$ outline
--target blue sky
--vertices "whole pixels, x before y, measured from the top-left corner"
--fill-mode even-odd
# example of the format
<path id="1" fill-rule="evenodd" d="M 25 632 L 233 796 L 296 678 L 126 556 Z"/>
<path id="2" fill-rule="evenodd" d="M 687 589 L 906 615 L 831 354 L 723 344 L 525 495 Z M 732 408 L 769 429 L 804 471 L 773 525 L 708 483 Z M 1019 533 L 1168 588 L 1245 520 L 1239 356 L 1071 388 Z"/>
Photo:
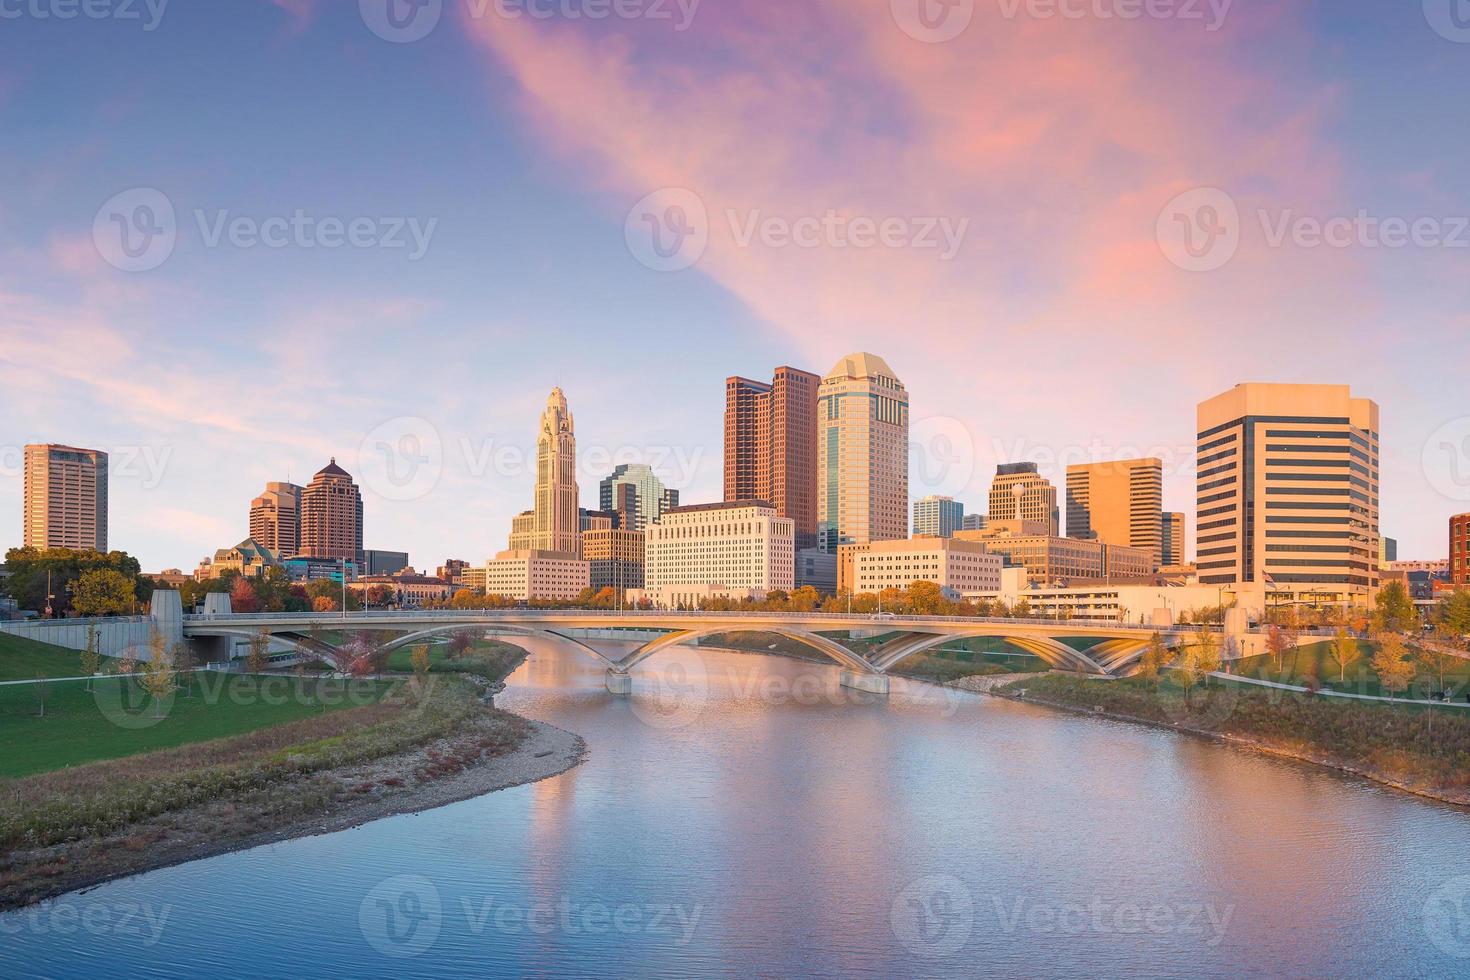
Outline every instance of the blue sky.
<path id="1" fill-rule="evenodd" d="M 1167 506 L 1191 512 L 1193 405 L 1241 380 L 1343 382 L 1383 406 L 1383 526 L 1409 557 L 1442 557 L 1447 515 L 1470 508 L 1470 401 L 1465 394 L 1468 247 L 1269 246 L 1255 214 L 1325 219 L 1358 214 L 1432 221 L 1444 238 L 1470 209 L 1465 179 L 1469 45 L 1437 34 L 1419 3 L 1234 3 L 1218 32 L 1181 21 L 1009 18 L 982 0 L 967 31 L 941 44 L 912 36 L 886 0 L 785 5 L 705 0 L 684 32 L 659 19 L 473 16 L 468 0 L 450 1 L 432 34 L 411 44 L 376 37 L 355 3 L 252 0 L 168 4 L 154 31 L 133 20 L 37 17 L 55 1 L 26 0 L 0 21 L 0 508 L 0 547 L 20 544 L 20 445 L 53 440 L 113 451 L 112 542 L 152 568 L 185 567 L 245 536 L 248 502 L 269 479 L 305 480 L 333 454 L 364 483 L 368 547 L 407 550 L 421 569 L 451 556 L 481 561 L 503 546 L 511 514 L 530 505 L 532 474 L 513 455 L 528 452 L 548 389 L 567 390 L 584 456 L 583 503 L 594 504 L 601 462 L 649 460 L 693 502 L 719 496 L 724 378 L 792 363 L 821 373 L 851 349 L 881 353 L 909 386 L 922 468 L 914 492 L 953 492 L 978 510 L 996 461 L 1037 456 L 1043 462 L 1170 449 Z M 966 223 L 962 249 L 950 260 L 910 244 L 864 249 L 827 238 L 807 249 L 765 240 L 739 244 L 729 213 L 788 223 L 832 210 L 918 228 L 931 218 Z M 1154 223 L 1174 197 L 1195 188 L 1223 188 L 1242 213 L 1242 245 L 1224 267 L 1201 272 L 1171 265 Z M 690 190 L 707 213 L 709 250 L 679 272 L 648 269 L 624 236 L 633 203 L 662 187 Z M 431 230 L 426 249 L 210 243 L 208 229 L 223 218 L 258 223 L 296 215 L 370 222 L 373 242 L 401 223 Z M 163 195 L 176 214 L 172 250 L 157 268 L 123 272 L 94 237 L 94 220 L 116 194 L 131 214 L 140 188 Z M 378 444 L 411 449 L 415 437 L 429 461 L 406 486 L 388 479 Z"/>

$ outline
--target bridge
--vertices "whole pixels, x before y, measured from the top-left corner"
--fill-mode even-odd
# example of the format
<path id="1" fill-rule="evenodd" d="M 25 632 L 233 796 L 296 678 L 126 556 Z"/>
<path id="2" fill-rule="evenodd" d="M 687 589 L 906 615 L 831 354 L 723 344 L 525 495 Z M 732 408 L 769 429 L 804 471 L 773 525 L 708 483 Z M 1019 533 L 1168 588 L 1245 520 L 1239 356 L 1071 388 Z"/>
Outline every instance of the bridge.
<path id="1" fill-rule="evenodd" d="M 1116 625 L 1077 621 L 996 619 L 934 616 L 857 615 L 840 613 L 611 611 L 593 610 L 389 610 L 342 613 L 283 613 L 239 614 L 228 611 L 228 596 L 213 596 L 204 614 L 181 615 L 182 635 L 197 641 L 250 638 L 263 633 L 316 659 L 331 648 L 324 636 L 341 631 L 388 631 L 400 634 L 376 651 L 381 654 L 467 629 L 540 638 L 596 660 L 607 668 L 607 687 L 616 694 L 632 691 L 630 671 L 653 655 L 713 635 L 737 631 L 771 633 L 797 641 L 841 666 L 841 684 L 858 690 L 887 694 L 890 670 L 905 659 L 959 639 L 990 638 L 1004 640 L 1040 658 L 1055 669 L 1100 676 L 1120 676 L 1134 669 L 1156 630 L 1172 648 L 1196 634 L 1190 629 Z M 578 632 L 611 630 L 659 634 L 620 656 L 611 656 Z M 859 652 L 828 635 L 855 631 L 884 636 L 883 642 Z"/>

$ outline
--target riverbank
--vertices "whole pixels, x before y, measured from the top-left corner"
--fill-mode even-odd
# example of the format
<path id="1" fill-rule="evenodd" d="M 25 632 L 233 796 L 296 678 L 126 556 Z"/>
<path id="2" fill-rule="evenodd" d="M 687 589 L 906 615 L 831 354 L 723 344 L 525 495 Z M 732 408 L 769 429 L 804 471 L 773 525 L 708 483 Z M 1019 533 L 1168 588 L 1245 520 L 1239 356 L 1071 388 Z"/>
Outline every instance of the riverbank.
<path id="1" fill-rule="evenodd" d="M 994 687 L 987 692 L 999 697 L 1080 714 L 1177 731 L 1280 758 L 1301 761 L 1366 779 L 1408 794 L 1470 808 L 1470 719 L 1459 713 L 1436 711 L 1409 712 L 1392 706 L 1334 702 L 1278 690 L 1266 692 L 1225 685 L 1195 689 L 1190 702 L 1166 685 L 1157 690 L 1138 680 L 1099 681 L 1049 674 Z"/>
<path id="2" fill-rule="evenodd" d="M 388 816 L 423 811 L 562 773 L 583 761 L 587 747 L 578 735 L 493 708 L 489 698 L 497 686 L 449 676 L 436 678 L 422 702 L 400 706 L 402 716 L 390 716 L 393 706 L 375 705 L 227 739 L 11 781 L 0 787 L 4 854 L 0 858 L 0 909 L 15 908 L 129 875 L 289 839 L 339 831 Z"/>

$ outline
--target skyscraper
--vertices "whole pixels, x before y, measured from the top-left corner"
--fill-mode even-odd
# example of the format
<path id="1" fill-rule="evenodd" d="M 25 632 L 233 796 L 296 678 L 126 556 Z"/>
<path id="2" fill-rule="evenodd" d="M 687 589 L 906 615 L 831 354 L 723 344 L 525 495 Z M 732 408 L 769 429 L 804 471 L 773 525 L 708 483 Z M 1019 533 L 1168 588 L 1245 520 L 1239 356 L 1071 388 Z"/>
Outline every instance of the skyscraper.
<path id="1" fill-rule="evenodd" d="M 958 530 L 964 529 L 964 504 L 947 496 L 929 495 L 913 503 L 912 535 L 949 538 Z"/>
<path id="2" fill-rule="evenodd" d="M 1198 405 L 1196 554 L 1201 584 L 1263 589 L 1265 604 L 1365 604 L 1378 583 L 1379 521 L 1379 409 L 1373 400 L 1354 398 L 1346 385 L 1243 384 Z"/>
<path id="3" fill-rule="evenodd" d="M 724 493 L 725 501 L 766 500 L 781 515 L 795 521 L 798 551 L 815 545 L 817 517 L 816 478 L 817 398 L 821 379 L 809 372 L 782 365 L 777 368 L 770 384 L 739 377 L 726 379 Z"/>
<path id="4" fill-rule="evenodd" d="M 1181 512 L 1165 512 L 1163 516 L 1164 531 L 1163 536 L 1163 551 L 1160 558 L 1161 566 L 1178 566 L 1186 563 L 1186 550 L 1185 537 L 1186 533 L 1185 514 Z"/>
<path id="5" fill-rule="evenodd" d="M 361 567 L 364 561 L 363 538 L 363 506 L 360 490 L 348 473 L 336 464 L 334 457 L 328 465 L 316 473 L 300 494 L 300 557 L 349 560 Z"/>
<path id="6" fill-rule="evenodd" d="M 841 359 L 821 382 L 818 393 L 817 511 L 819 546 L 834 554 L 840 545 L 906 538 L 909 518 L 908 477 L 909 408 L 907 391 L 883 359 L 870 353 L 855 353 Z"/>
<path id="7" fill-rule="evenodd" d="M 1151 551 L 1156 563 L 1162 563 L 1164 548 L 1162 459 L 1148 458 L 1069 465 L 1066 476 L 1067 535 L 1073 538 L 1099 541 Z"/>
<path id="8" fill-rule="evenodd" d="M 1047 525 L 1049 535 L 1056 536 L 1061 532 L 1056 488 L 1047 479 L 1040 476 L 1035 462 L 999 464 L 989 495 L 988 522 L 1023 520 Z"/>
<path id="9" fill-rule="evenodd" d="M 1470 514 L 1461 514 L 1450 517 L 1449 574 L 1451 583 L 1457 586 L 1470 584 Z"/>
<path id="10" fill-rule="evenodd" d="M 108 454 L 101 451 L 49 444 L 25 446 L 24 464 L 23 545 L 41 549 L 58 548 L 108 550 Z"/>
<path id="11" fill-rule="evenodd" d="M 576 478 L 576 444 L 573 418 L 563 391 L 558 387 L 552 390 L 541 418 L 537 455 L 537 472 L 534 510 L 515 519 L 509 544 L 511 551 L 530 550 L 575 555 L 579 553 L 580 520 L 579 489 Z"/>
<path id="12" fill-rule="evenodd" d="M 304 488 L 288 482 L 272 482 L 267 484 L 263 493 L 252 501 L 249 516 L 249 537 L 259 544 L 287 557 L 296 556 L 300 550 L 301 536 L 301 496 Z"/>
<path id="13" fill-rule="evenodd" d="M 619 464 L 599 485 L 599 506 L 602 511 L 623 514 L 621 526 L 628 530 L 642 530 L 649 524 L 657 521 L 664 512 L 679 505 L 679 491 L 666 488 L 650 466 L 643 464 Z"/>

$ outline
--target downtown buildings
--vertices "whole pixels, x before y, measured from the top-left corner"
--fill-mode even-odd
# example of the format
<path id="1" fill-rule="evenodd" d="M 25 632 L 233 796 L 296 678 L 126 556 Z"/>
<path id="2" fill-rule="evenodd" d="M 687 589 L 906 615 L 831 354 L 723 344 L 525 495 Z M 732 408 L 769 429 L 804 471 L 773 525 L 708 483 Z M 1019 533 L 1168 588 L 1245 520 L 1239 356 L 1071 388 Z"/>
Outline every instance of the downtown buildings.
<path id="1" fill-rule="evenodd" d="M 1031 462 L 1019 462 L 999 465 L 989 495 L 989 511 L 986 518 L 988 523 L 1017 520 L 1043 524 L 1047 534 L 1054 536 L 1061 534 L 1056 488 L 1050 481 L 1039 475 L 1037 463 Z"/>
<path id="2" fill-rule="evenodd" d="M 25 547 L 39 549 L 64 548 L 106 552 L 108 548 L 108 454 L 101 451 L 51 444 L 26 445 L 24 452 L 23 523 L 23 543 Z"/>
<path id="3" fill-rule="evenodd" d="M 882 358 L 870 353 L 855 353 L 840 359 L 819 385 L 817 415 L 817 527 L 819 547 L 834 554 L 840 546 L 907 538 L 909 513 L 908 476 L 909 398 L 906 388 Z"/>
<path id="4" fill-rule="evenodd" d="M 1453 516 L 1449 523 L 1450 534 L 1449 545 L 1449 576 L 1451 584 L 1456 587 L 1470 585 L 1470 513 Z"/>
<path id="5" fill-rule="evenodd" d="M 662 521 L 646 529 L 645 590 L 635 596 L 662 608 L 694 608 L 710 598 L 763 599 L 773 590 L 790 591 L 794 586 L 795 550 L 795 521 L 779 515 L 774 507 L 763 501 L 734 501 L 675 508 L 665 514 Z"/>
<path id="6" fill-rule="evenodd" d="M 1066 472 L 1067 536 L 1074 539 L 1091 540 L 1149 551 L 1153 555 L 1155 566 L 1164 564 L 1163 465 L 1161 458 L 1144 458 L 1069 465 Z"/>
<path id="7" fill-rule="evenodd" d="M 1222 591 L 1264 593 L 1264 605 L 1364 605 L 1370 602 L 1379 584 L 1379 409 L 1374 401 L 1353 397 L 1347 385 L 1243 384 L 1199 404 L 1197 411 L 1197 509 L 1196 550 L 1200 584 L 1218 586 Z"/>
<path id="8" fill-rule="evenodd" d="M 304 488 L 288 482 L 269 482 L 261 495 L 252 500 L 249 515 L 249 537 L 260 545 L 285 555 L 296 555 L 300 549 L 301 535 L 301 499 Z"/>
<path id="9" fill-rule="evenodd" d="M 660 519 L 664 512 L 680 504 L 679 491 L 667 488 L 648 464 L 618 464 L 599 484 L 599 505 L 601 511 L 619 515 L 618 526 L 627 530 L 641 530 Z"/>
<path id="10" fill-rule="evenodd" d="M 295 555 L 302 558 L 339 560 L 353 563 L 360 568 L 364 559 L 363 536 L 363 503 L 360 489 L 351 476 L 332 459 L 328 465 L 317 472 L 300 494 L 300 543 Z"/>
<path id="11" fill-rule="evenodd" d="M 538 438 L 534 508 L 514 518 L 508 550 L 551 552 L 575 556 L 579 552 L 580 518 L 579 488 L 576 478 L 576 443 L 574 421 L 563 390 L 558 387 L 552 390 L 541 418 Z"/>
<path id="12" fill-rule="evenodd" d="M 913 503 L 913 513 L 912 532 L 913 536 L 950 537 L 957 531 L 965 528 L 964 504 L 947 496 L 929 495 Z"/>
<path id="13" fill-rule="evenodd" d="M 726 406 L 724 420 L 724 501 L 763 500 L 769 502 L 780 516 L 790 518 L 795 524 L 797 550 L 812 548 L 817 544 L 817 426 L 818 390 L 823 380 L 808 372 L 786 366 L 778 367 L 770 384 L 734 376 L 726 380 Z"/>

